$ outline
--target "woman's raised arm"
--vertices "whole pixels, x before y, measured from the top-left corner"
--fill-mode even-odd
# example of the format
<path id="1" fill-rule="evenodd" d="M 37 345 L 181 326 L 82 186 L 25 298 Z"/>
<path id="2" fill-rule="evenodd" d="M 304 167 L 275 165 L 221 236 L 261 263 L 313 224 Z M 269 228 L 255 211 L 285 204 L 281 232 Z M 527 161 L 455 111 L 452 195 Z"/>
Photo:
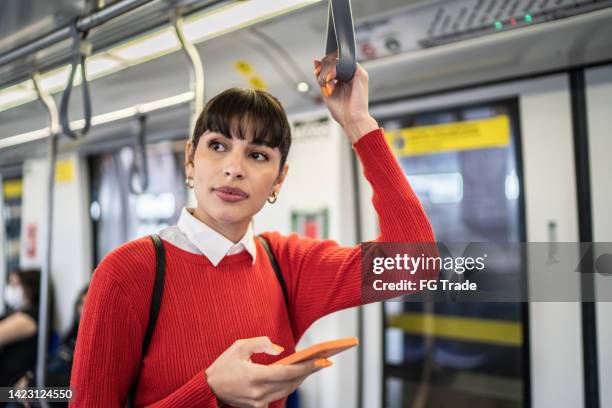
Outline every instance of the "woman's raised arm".
<path id="1" fill-rule="evenodd" d="M 354 78 L 348 83 L 333 83 L 334 65 L 326 71 L 325 64 L 315 60 L 315 74 L 320 82 L 325 102 L 334 119 L 344 128 L 363 166 L 365 176 L 373 188 L 372 202 L 378 215 L 380 233 L 375 242 L 412 243 L 435 242 L 435 237 L 426 213 L 385 140 L 384 133 L 368 112 L 368 78 L 365 70 L 358 65 Z M 362 259 L 361 246 L 347 247 L 339 246 L 335 241 L 301 238 L 296 235 L 285 237 L 275 233 L 266 235 L 278 260 L 288 285 L 291 318 L 294 335 L 298 338 L 317 319 L 327 314 L 346 308 L 389 297 L 389 294 L 382 293 L 364 297 L 362 293 Z M 411 279 L 435 279 L 434 271 L 420 271 Z"/>

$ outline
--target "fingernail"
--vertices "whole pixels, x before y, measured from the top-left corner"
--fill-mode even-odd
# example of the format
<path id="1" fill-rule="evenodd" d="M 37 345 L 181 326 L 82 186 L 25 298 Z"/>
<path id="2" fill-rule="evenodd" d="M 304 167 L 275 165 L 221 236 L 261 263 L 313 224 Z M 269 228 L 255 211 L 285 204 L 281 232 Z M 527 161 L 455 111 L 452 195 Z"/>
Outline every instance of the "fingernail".
<path id="1" fill-rule="evenodd" d="M 276 345 L 274 345 L 274 348 L 279 354 L 283 352 L 284 350 L 284 348 L 280 346 Z"/>
<path id="2" fill-rule="evenodd" d="M 332 73 L 330 70 L 326 76 L 326 82 L 329 82 L 332 78 Z"/>
<path id="3" fill-rule="evenodd" d="M 334 364 L 331 361 L 324 358 L 319 358 L 321 359 L 316 359 L 314 362 L 315 367 L 318 368 L 325 368 L 330 366 Z"/>

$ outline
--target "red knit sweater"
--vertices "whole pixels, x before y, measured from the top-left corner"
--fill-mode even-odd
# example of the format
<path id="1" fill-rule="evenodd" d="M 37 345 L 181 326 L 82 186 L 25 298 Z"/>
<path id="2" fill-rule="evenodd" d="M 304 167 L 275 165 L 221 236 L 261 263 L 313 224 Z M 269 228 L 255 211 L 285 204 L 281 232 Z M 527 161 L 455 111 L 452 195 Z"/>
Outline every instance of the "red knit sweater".
<path id="1" fill-rule="evenodd" d="M 136 405 L 155 407 L 217 407 L 216 398 L 207 384 L 204 371 L 218 356 L 238 339 L 266 336 L 286 350 L 279 356 L 256 354 L 252 359 L 255 363 L 268 364 L 293 352 L 296 344 L 307 328 L 320 317 L 361 303 L 360 246 L 342 247 L 330 240 L 323 241 L 271 233 L 265 233 L 287 284 L 290 307 L 286 310 L 282 292 L 265 252 L 258 242 L 255 265 L 246 251 L 225 257 L 216 268 L 205 256 L 187 252 L 165 241 L 166 257 L 166 273 L 162 304 L 148 353 L 143 359 Z M 155 271 L 155 255 L 151 240 L 146 237 L 125 244 L 107 255 L 94 273 L 83 314 L 77 342 L 71 384 L 74 394 L 71 407 L 124 407 L 130 387 L 141 361 L 141 348 L 147 323 Z M 365 175 L 373 187 L 373 203 L 379 216 L 380 242 L 434 242 L 434 237 L 427 216 L 388 147 L 381 129 L 363 136 L 354 146 L 363 165 Z M 285 401 L 277 401 L 269 407 L 280 408 Z"/>

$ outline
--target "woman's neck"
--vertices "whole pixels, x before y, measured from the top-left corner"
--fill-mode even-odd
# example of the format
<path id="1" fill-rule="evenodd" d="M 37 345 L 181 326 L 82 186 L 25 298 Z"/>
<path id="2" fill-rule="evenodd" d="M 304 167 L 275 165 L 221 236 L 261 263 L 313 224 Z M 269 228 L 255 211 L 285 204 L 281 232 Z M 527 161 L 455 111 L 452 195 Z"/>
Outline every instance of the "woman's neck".
<path id="1" fill-rule="evenodd" d="M 246 220 L 239 223 L 219 223 L 197 208 L 194 209 L 196 210 L 190 211 L 194 217 L 208 226 L 234 243 L 238 243 L 243 237 L 248 229 L 251 220 Z"/>

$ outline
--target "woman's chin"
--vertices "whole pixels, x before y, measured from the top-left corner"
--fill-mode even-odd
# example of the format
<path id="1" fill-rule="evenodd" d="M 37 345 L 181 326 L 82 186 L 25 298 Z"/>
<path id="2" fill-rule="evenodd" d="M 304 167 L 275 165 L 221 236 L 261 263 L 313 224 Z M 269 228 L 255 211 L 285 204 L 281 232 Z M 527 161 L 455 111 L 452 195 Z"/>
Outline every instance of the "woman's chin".
<path id="1" fill-rule="evenodd" d="M 225 211 L 216 213 L 214 219 L 220 224 L 231 225 L 246 223 L 250 222 L 253 215 L 251 214 L 247 214 L 243 211 Z"/>

